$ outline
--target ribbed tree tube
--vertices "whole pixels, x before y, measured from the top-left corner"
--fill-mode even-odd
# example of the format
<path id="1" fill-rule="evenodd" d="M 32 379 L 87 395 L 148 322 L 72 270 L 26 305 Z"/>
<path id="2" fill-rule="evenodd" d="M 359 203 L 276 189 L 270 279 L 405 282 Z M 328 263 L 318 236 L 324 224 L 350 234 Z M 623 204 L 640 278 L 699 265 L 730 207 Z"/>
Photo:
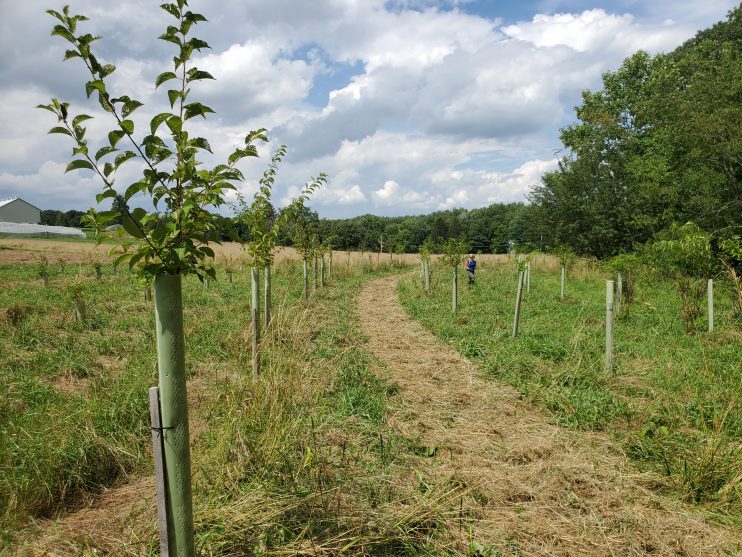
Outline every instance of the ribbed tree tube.
<path id="1" fill-rule="evenodd" d="M 161 405 L 167 499 L 168 543 L 171 555 L 191 557 L 195 555 L 191 483 L 191 471 L 184 341 L 181 275 L 157 275 L 154 281 L 154 290 L 160 397 Z"/>

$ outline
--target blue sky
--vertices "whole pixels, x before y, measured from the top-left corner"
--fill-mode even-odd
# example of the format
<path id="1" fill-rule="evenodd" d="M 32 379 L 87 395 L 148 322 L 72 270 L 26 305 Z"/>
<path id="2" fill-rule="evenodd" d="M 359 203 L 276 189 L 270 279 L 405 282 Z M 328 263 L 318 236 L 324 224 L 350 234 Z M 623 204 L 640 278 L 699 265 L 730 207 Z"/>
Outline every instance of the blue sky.
<path id="1" fill-rule="evenodd" d="M 203 13 L 210 21 L 196 27 L 196 34 L 210 42 L 213 49 L 197 57 L 196 63 L 218 79 L 195 88 L 192 95 L 217 110 L 215 117 L 194 123 L 194 131 L 208 138 L 216 153 L 206 164 L 220 162 L 251 128 L 268 127 L 272 142 L 261 149 L 262 159 L 245 162 L 242 192 L 250 196 L 275 147 L 286 143 L 289 151 L 276 181 L 274 198 L 279 205 L 287 202 L 308 178 L 324 170 L 331 180 L 312 200 L 312 207 L 325 217 L 343 217 L 366 213 L 396 215 L 524 200 L 544 173 L 556 167 L 560 128 L 573 121 L 581 90 L 600 88 L 601 73 L 616 69 L 624 58 L 641 48 L 652 53 L 669 51 L 726 15 L 737 3 L 724 0 L 672 2 L 557 0 L 513 2 L 478 0 L 313 0 L 224 0 L 218 3 L 191 0 L 192 10 Z M 91 105 L 87 106 L 82 85 L 86 77 L 77 63 L 62 61 L 64 44 L 48 35 L 54 21 L 43 12 L 47 4 L 0 1 L 0 47 L 5 54 L 0 65 L 0 197 L 17 195 L 40 207 L 66 210 L 93 207 L 100 184 L 85 172 L 63 173 L 72 148 L 61 135 L 47 136 L 51 114 L 32 108 L 53 96 L 73 103 L 73 110 L 95 114 L 87 129 L 91 144 L 102 143 L 112 124 Z M 97 44 L 101 58 L 118 66 L 108 86 L 115 96 L 127 94 L 146 103 L 133 118 L 141 130 L 164 106 L 163 94 L 154 90 L 153 77 L 165 70 L 172 53 L 167 44 L 155 39 L 170 21 L 155 3 L 142 0 L 114 3 L 87 0 L 71 3 L 71 10 L 91 17 L 85 28 L 104 37 Z M 130 162 L 116 179 L 121 188 L 137 178 L 138 164 Z"/>

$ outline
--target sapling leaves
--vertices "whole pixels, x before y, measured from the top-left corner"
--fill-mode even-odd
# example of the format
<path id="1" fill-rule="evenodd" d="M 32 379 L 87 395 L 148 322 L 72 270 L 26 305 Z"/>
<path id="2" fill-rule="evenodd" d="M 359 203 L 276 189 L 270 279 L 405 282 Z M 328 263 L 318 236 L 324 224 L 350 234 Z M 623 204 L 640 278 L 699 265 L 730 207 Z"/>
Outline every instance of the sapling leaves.
<path id="1" fill-rule="evenodd" d="M 157 76 L 155 83 L 156 88 L 160 86 L 161 84 L 173 79 L 177 79 L 177 75 L 171 71 L 166 71 Z"/>
<path id="2" fill-rule="evenodd" d="M 76 159 L 69 163 L 65 169 L 65 173 L 73 170 L 80 169 L 86 169 L 95 170 L 94 165 L 90 162 L 86 160 L 82 159 Z"/>
<path id="3" fill-rule="evenodd" d="M 115 69 L 114 65 L 100 63 L 90 48 L 100 37 L 90 34 L 77 34 L 77 23 L 87 20 L 85 16 L 71 15 L 67 6 L 60 12 L 48 10 L 58 22 L 51 33 L 71 43 L 75 48 L 66 52 L 65 59 L 81 59 L 90 74 L 84 86 L 87 98 L 97 92 L 97 100 L 112 119 L 112 129 L 107 133 L 108 145 L 98 148 L 94 157 L 88 154 L 86 130 L 80 125 L 91 116 L 81 114 L 68 121 L 68 104 L 52 98 L 51 104 L 39 106 L 55 114 L 61 124 L 49 131 L 69 136 L 75 141 L 74 154 L 78 157 L 68 165 L 67 170 L 86 169 L 95 171 L 103 182 L 103 191 L 96 196 L 98 202 L 113 200 L 112 210 L 98 212 L 91 210 L 85 217 L 86 224 L 95 231 L 98 238 L 107 233 L 104 226 L 118 218 L 128 236 L 118 235 L 119 248 L 117 263 L 127 261 L 143 275 L 194 273 L 201 278 L 216 275 L 207 260 L 215 255 L 208 243 L 216 240 L 216 218 L 207 208 L 223 205 L 226 191 L 236 189 L 234 183 L 245 178 L 235 165 L 241 158 L 258 156 L 254 141 L 267 141 L 265 128 L 250 132 L 245 139 L 245 146 L 234 151 L 225 163 L 210 169 L 202 168 L 196 157 L 199 150 L 212 152 L 211 143 L 204 137 L 189 137 L 185 122 L 196 116 L 206 117 L 213 109 L 197 101 L 186 102 L 190 94 L 189 83 L 215 78 L 208 72 L 200 70 L 189 63 L 192 53 L 209 47 L 208 43 L 190 35 L 195 25 L 206 20 L 204 16 L 185 10 L 188 0 L 179 0 L 160 6 L 178 21 L 169 25 L 160 38 L 177 46 L 171 69 L 156 76 L 154 83 L 156 88 L 166 82 L 175 84 L 166 93 L 172 112 L 159 113 L 151 119 L 148 132 L 143 138 L 134 138 L 136 127 L 130 117 L 143 103 L 126 95 L 117 95 L 109 89 L 106 79 Z M 114 188 L 112 177 L 123 164 L 134 158 L 140 159 L 144 167 L 142 176 L 125 187 L 122 195 Z M 141 207 L 130 210 L 127 203 L 138 195 L 151 197 L 153 208 L 149 212 Z M 273 185 L 274 165 L 271 172 L 265 175 L 261 196 Z M 261 212 L 274 214 L 268 198 L 259 202 Z M 275 228 L 273 221 L 260 238 L 273 237 Z M 157 136 L 162 124 L 166 124 L 169 137 Z M 131 143 L 128 150 L 118 147 L 122 139 Z M 115 159 L 104 162 L 105 157 L 114 153 Z"/>

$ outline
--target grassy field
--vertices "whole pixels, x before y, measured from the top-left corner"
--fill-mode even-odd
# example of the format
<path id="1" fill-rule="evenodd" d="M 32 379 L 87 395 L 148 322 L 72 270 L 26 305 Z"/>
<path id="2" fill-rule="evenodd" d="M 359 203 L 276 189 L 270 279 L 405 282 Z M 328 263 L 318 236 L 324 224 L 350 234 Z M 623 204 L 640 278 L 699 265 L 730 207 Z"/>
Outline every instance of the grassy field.
<path id="1" fill-rule="evenodd" d="M 366 279 L 388 271 L 337 266 L 335 277 L 306 304 L 302 303 L 299 265 L 287 261 L 274 269 L 274 320 L 263 342 L 263 378 L 255 386 L 250 380 L 248 273 L 238 272 L 232 285 L 223 278 L 206 289 L 195 278 L 184 282 L 184 294 L 197 542 L 204 555 L 291 554 L 311 546 L 319 553 L 448 555 L 444 515 L 456 506 L 452 495 L 420 488 L 416 462 L 426 457 L 419 448 L 386 425 L 387 399 L 396 389 L 372 373 L 373 360 L 364 349 L 351 300 Z M 49 288 L 44 287 L 33 265 L 0 265 L 0 434 L 0 551 L 33 547 L 39 518 L 61 516 L 85 506 L 102 488 L 126 484 L 151 473 L 150 439 L 147 388 L 156 384 L 154 327 L 152 303 L 144 302 L 141 287 L 130 274 L 104 266 L 102 280 L 96 280 L 92 265 L 69 264 L 63 269 L 53 263 Z M 158 533 L 152 512 L 132 516 L 119 531 L 76 531 L 75 539 L 53 540 L 52 546 L 83 554 L 86 547 L 124 556 L 155 553 Z M 87 303 L 88 321 L 85 326 L 75 323 L 69 289 L 79 283 Z"/>
<path id="2" fill-rule="evenodd" d="M 568 278 L 565 300 L 559 301 L 559 274 L 533 267 L 530 293 L 524 291 L 519 338 L 511 338 L 517 280 L 514 264 L 489 265 L 477 273 L 477 284 L 470 288 L 460 274 L 459 309 L 454 316 L 451 309 L 451 269 L 433 266 L 433 294 L 423 293 L 418 275 L 400 282 L 399 292 L 405 307 L 429 329 L 496 378 L 511 384 L 550 413 L 557 424 L 576 429 L 605 431 L 616 437 L 640 467 L 661 474 L 661 488 L 715 513 L 720 520 L 739 522 L 742 504 L 742 328 L 732 309 L 731 292 L 720 282 L 716 288 L 716 332 L 705 334 L 706 317 L 697 320 L 697 334 L 687 334 L 680 318 L 680 302 L 670 283 L 657 283 L 649 278 L 639 281 L 629 313 L 617 319 L 615 327 L 615 366 L 613 374 L 604 373 L 605 276 L 583 272 L 580 279 Z"/>

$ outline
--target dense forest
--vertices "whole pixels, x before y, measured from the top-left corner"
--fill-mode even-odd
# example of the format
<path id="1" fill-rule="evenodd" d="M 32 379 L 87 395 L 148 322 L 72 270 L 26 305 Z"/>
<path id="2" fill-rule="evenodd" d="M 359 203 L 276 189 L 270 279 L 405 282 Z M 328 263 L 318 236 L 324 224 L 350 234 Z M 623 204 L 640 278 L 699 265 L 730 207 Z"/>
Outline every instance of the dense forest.
<path id="1" fill-rule="evenodd" d="M 436 244 L 453 237 L 464 239 L 471 251 L 504 252 L 513 244 L 524 251 L 564 246 L 579 254 L 603 258 L 631 251 L 673 226 L 692 221 L 716 241 L 741 235 L 742 223 L 742 6 L 736 7 L 725 20 L 700 33 L 670 53 L 652 56 L 640 50 L 625 60 L 620 69 L 604 74 L 602 91 L 583 90 L 581 104 L 575 108 L 577 121 L 560 132 L 565 151 L 557 170 L 546 174 L 529 196 L 529 203 L 496 204 L 472 210 L 456 209 L 415 216 L 381 217 L 368 214 L 348 219 L 321 219 L 309 210 L 309 218 L 316 219 L 320 237 L 337 249 L 417 251 L 426 239 Z M 42 211 L 42 224 L 79 226 L 81 211 Z M 235 233 L 244 238 L 247 230 L 240 223 L 226 217 L 219 219 L 222 240 Z M 285 230 L 279 240 L 284 245 L 291 245 L 291 230 Z"/>

